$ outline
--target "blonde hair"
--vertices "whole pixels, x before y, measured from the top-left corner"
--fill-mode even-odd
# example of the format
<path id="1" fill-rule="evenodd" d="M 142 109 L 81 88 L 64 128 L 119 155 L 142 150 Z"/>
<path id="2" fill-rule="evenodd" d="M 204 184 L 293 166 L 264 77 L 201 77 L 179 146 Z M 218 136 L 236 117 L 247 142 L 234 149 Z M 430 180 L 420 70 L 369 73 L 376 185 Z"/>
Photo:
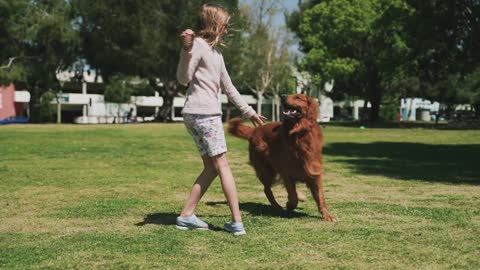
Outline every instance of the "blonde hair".
<path id="1" fill-rule="evenodd" d="M 230 16 L 228 12 L 222 7 L 218 5 L 212 4 L 203 4 L 200 9 L 198 17 L 198 36 L 206 40 L 208 44 L 212 47 L 214 47 L 219 44 L 223 45 L 221 42 L 224 34 L 226 33 Z"/>

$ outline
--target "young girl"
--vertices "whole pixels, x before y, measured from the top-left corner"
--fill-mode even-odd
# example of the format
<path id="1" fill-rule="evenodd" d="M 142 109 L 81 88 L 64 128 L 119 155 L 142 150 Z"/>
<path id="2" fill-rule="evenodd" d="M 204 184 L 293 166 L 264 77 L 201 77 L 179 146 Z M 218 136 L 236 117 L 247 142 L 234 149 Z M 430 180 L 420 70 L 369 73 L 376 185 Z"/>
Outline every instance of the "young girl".
<path id="1" fill-rule="evenodd" d="M 216 49 L 227 32 L 227 27 L 230 17 L 227 11 L 222 7 L 211 4 L 204 4 L 200 10 L 198 21 L 198 32 L 196 33 L 189 29 L 182 32 L 181 37 L 183 45 L 177 70 L 177 80 L 184 85 L 189 84 L 187 92 L 185 105 L 182 112 L 186 128 L 193 138 L 203 160 L 204 168 L 196 180 L 182 212 L 176 221 L 176 227 L 183 230 L 192 229 L 208 230 L 208 225 L 194 215 L 194 211 L 201 198 L 217 175 L 220 176 L 222 187 L 232 214 L 232 221 L 225 223 L 224 229 L 236 235 L 246 234 L 242 221 L 240 213 L 236 187 L 226 156 L 227 151 L 223 126 L 221 120 L 221 111 L 219 97 L 221 87 L 233 104 L 241 111 L 243 115 L 251 120 L 254 125 L 260 125 L 267 119 L 256 113 L 242 98 L 232 83 L 226 68 L 222 54 Z"/>

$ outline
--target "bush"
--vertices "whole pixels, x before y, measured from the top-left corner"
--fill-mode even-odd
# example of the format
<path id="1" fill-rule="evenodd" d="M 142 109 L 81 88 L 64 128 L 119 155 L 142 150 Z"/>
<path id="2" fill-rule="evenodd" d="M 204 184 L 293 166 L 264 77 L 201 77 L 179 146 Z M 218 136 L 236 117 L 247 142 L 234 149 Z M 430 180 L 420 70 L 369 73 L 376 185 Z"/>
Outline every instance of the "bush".
<path id="1" fill-rule="evenodd" d="M 397 116 L 399 112 L 398 106 L 395 104 L 387 104 L 389 105 L 384 105 L 380 107 L 380 110 L 379 115 L 381 120 L 388 121 L 393 121 L 397 120 Z"/>
<path id="2" fill-rule="evenodd" d="M 40 107 L 39 111 L 40 115 L 40 122 L 56 122 L 57 113 L 56 106 L 56 105 L 51 103 L 51 101 L 56 100 L 56 96 L 54 92 L 55 91 L 49 90 L 47 92 L 43 93 L 41 97 L 40 98 Z"/>

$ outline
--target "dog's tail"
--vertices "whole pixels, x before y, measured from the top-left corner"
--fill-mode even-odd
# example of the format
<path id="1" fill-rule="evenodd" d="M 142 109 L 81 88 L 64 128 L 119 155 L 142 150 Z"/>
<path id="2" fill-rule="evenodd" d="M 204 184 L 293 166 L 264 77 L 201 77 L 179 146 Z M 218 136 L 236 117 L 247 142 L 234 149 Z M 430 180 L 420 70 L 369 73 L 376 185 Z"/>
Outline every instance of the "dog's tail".
<path id="1" fill-rule="evenodd" d="M 237 117 L 235 118 L 234 118 L 229 121 L 228 130 L 229 133 L 237 137 L 248 139 L 250 138 L 253 132 L 254 128 L 248 126 L 241 123 L 242 122 L 241 118 Z"/>

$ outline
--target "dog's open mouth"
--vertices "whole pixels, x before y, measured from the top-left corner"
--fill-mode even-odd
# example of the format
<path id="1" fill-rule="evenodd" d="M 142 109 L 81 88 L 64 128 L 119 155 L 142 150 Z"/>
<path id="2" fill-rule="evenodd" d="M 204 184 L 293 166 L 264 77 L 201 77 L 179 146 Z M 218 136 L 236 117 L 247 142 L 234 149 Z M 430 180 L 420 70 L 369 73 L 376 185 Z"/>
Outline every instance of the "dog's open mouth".
<path id="1" fill-rule="evenodd" d="M 294 107 L 290 106 L 286 105 L 288 106 L 284 106 L 282 113 L 284 117 L 289 118 L 296 118 L 301 117 L 302 114 L 300 110 Z"/>

